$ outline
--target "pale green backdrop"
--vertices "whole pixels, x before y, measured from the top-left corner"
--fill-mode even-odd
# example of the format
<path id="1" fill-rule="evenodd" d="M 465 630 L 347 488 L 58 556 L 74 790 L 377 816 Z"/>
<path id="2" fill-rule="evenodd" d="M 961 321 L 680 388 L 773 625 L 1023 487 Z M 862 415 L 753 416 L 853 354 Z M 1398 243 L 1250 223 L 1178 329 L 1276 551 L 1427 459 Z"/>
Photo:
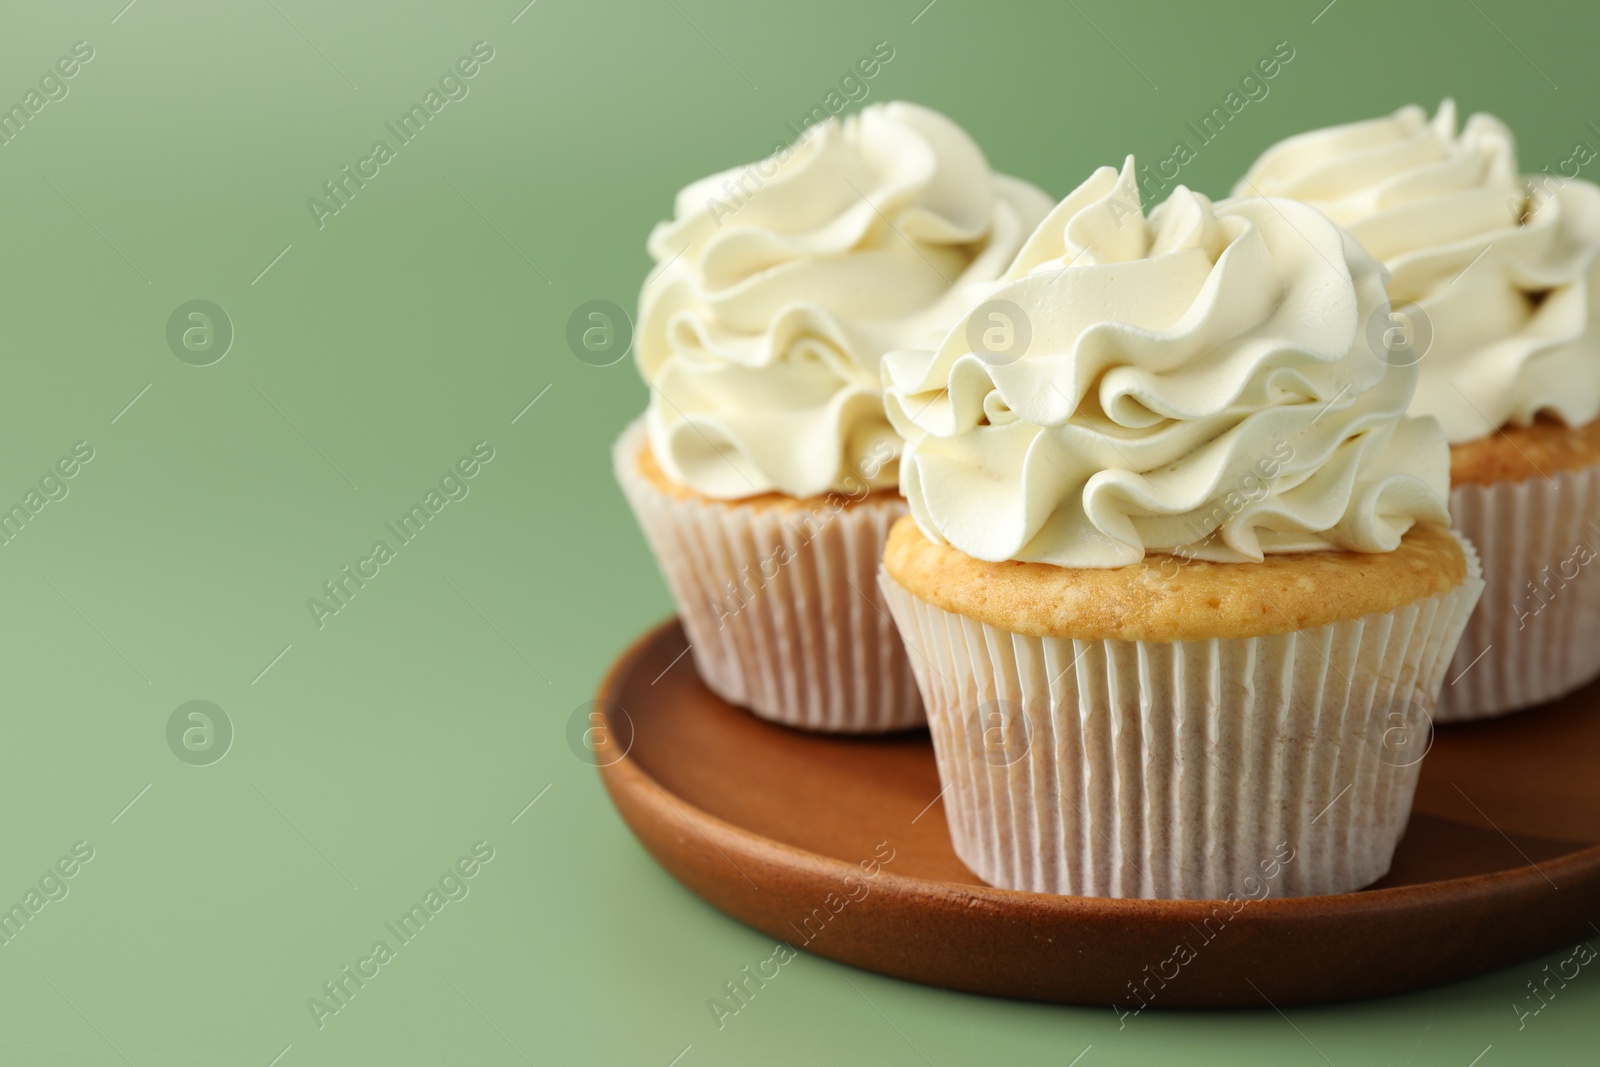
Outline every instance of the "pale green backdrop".
<path id="1" fill-rule="evenodd" d="M 34 1065 L 770 1064 L 1483 1064 L 1594 1061 L 1600 976 L 1585 974 L 1520 1031 L 1513 1008 L 1543 960 L 1416 996 L 1316 1010 L 1144 1015 L 1120 1032 L 1111 1011 L 1037 1006 L 934 991 L 802 956 L 721 1032 L 705 1001 L 771 945 L 679 888 L 637 846 L 565 739 L 566 723 L 618 650 L 671 607 L 609 474 L 608 443 L 646 398 L 630 364 L 587 366 L 566 348 L 567 317 L 589 299 L 632 306 L 647 262 L 644 236 L 689 179 L 761 156 L 879 40 L 894 48 L 868 99 L 915 99 L 956 116 L 1004 168 L 1062 196 L 1097 165 L 1159 155 L 1280 40 L 1296 57 L 1181 177 L 1216 196 L 1258 151 L 1290 131 L 1453 95 L 1512 123 L 1528 171 L 1568 158 L 1575 140 L 1599 145 L 1594 4 L 1309 2 L 1136 5 L 1099 0 L 1011 5 L 955 0 L 754 5 L 713 0 L 404 2 L 75 0 L 0 9 L 0 106 L 20 103 L 80 40 L 92 52 L 0 149 L 0 505 L 19 503 L 78 441 L 94 452 L 0 551 L 4 725 L 0 733 L 0 903 L 19 902 L 42 880 L 54 895 L 0 950 L 0 1063 Z M 483 440 L 494 454 L 423 532 L 318 627 L 306 603 Z M 459 896 L 319 1028 L 306 1001 L 351 965 L 474 844 L 494 857 L 452 888 Z M 306 202 L 371 148 L 478 41 L 493 51 L 455 98 L 320 227 Z M 168 719 L 189 700 L 213 701 L 232 725 L 231 749 L 182 759 L 168 745 Z M 220 306 L 235 335 L 219 362 L 220 335 L 183 362 L 168 345 L 168 318 L 192 299 Z M 80 841 L 94 856 L 61 881 L 45 875 Z"/>

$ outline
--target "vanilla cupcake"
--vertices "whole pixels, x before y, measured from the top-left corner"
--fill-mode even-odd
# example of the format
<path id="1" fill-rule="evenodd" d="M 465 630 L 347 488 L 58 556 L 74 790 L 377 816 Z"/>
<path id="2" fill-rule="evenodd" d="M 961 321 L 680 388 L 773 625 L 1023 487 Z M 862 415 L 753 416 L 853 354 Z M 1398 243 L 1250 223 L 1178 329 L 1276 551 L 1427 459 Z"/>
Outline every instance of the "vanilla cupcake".
<path id="1" fill-rule="evenodd" d="M 1383 876 L 1406 823 L 1440 678 L 1482 585 L 1472 549 L 1447 530 L 1448 451 L 1434 419 L 1406 417 L 1417 369 L 1388 364 L 1361 327 L 1386 305 L 1384 269 L 1336 226 L 1305 205 L 1256 198 L 1213 203 L 1183 187 L 1145 218 L 1131 157 L 1121 172 L 1104 167 L 1050 213 L 994 293 L 930 351 L 896 351 L 885 358 L 887 414 L 907 442 L 900 473 L 912 515 L 893 528 L 880 577 L 927 705 L 955 851 L 984 881 L 1010 889 L 1097 896 L 1176 898 L 1340 893 Z"/>
<path id="2" fill-rule="evenodd" d="M 1600 652 L 1593 635 L 1600 622 L 1600 566 L 1590 565 L 1600 551 L 1600 266 L 1600 187 L 1562 175 L 1520 176 L 1513 135 L 1496 117 L 1475 113 L 1458 133 L 1454 103 L 1446 99 L 1430 123 L 1421 107 L 1407 106 L 1388 117 L 1304 133 L 1268 149 L 1234 190 L 1236 194 L 1291 197 L 1311 204 L 1345 227 L 1389 268 L 1393 315 L 1367 323 L 1367 330 L 1388 341 L 1391 362 L 1419 363 L 1420 378 L 1411 413 L 1438 417 L 1451 447 L 1451 510 L 1458 526 L 1482 553 L 1487 589 L 1461 643 L 1437 712 L 1438 721 L 1476 719 L 1531 707 L 1577 689 L 1600 674 Z"/>
<path id="3" fill-rule="evenodd" d="M 901 441 L 883 414 L 880 362 L 886 349 L 931 344 L 998 279 L 1051 203 L 1038 188 L 991 171 L 978 145 L 951 120 L 921 107 L 893 102 L 809 129 L 801 141 L 758 163 L 703 179 L 678 194 L 674 220 L 657 225 L 648 246 L 658 264 L 641 292 L 636 355 L 652 394 L 648 413 L 625 432 L 614 450 L 615 472 L 674 594 L 701 676 L 719 696 L 774 721 L 818 731 L 875 732 L 918 726 L 925 720 L 913 677 L 875 581 L 887 530 L 906 510 L 896 486 Z"/>

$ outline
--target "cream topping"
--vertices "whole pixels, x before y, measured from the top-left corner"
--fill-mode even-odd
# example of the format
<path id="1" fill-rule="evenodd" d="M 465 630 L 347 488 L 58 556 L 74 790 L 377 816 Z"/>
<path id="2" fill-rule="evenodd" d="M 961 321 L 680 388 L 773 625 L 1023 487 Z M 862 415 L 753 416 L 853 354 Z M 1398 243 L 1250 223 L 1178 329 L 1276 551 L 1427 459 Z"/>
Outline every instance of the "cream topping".
<path id="1" fill-rule="evenodd" d="M 980 559 L 1034 561 L 1074 567 L 1122 567 L 1155 552 L 1221 561 L 1261 560 L 1263 554 L 1330 549 L 1389 552 L 1415 521 L 1447 523 L 1448 452 L 1433 419 L 1404 417 L 1416 382 L 1416 367 L 1395 365 L 1371 345 L 1363 324 L 1386 308 L 1384 268 L 1336 226 L 1304 204 L 1256 198 L 1212 202 L 1183 187 L 1145 218 L 1131 156 L 1121 171 L 1103 167 L 1052 211 L 1028 242 L 998 288 L 931 349 L 895 351 L 885 359 L 886 407 L 893 426 L 908 440 L 900 478 L 912 512 L 926 536 Z"/>
<path id="2" fill-rule="evenodd" d="M 1045 194 L 1025 182 L 992 172 L 978 145 L 950 119 L 917 105 L 890 102 L 812 128 L 800 142 L 759 163 L 697 181 L 678 194 L 674 219 L 657 225 L 648 245 L 658 265 L 642 289 L 636 351 L 640 372 L 653 387 L 647 422 L 652 449 L 668 475 L 709 497 L 736 498 L 773 490 L 804 498 L 865 483 L 877 489 L 896 485 L 900 441 L 883 414 L 880 359 L 890 349 L 931 344 L 998 279 L 1050 205 Z"/>

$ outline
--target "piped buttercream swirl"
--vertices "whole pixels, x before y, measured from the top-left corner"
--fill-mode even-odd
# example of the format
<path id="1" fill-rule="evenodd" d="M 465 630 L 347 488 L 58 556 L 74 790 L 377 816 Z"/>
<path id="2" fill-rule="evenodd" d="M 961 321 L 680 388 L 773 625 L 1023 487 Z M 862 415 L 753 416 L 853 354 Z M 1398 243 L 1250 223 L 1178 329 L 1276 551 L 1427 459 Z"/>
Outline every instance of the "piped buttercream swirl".
<path id="1" fill-rule="evenodd" d="M 1028 234 L 1049 209 L 1049 198 L 1028 183 L 992 172 L 981 150 L 958 125 L 936 112 L 907 103 L 888 103 L 812 128 L 801 141 L 760 163 L 697 181 L 678 194 L 674 219 L 656 226 L 648 246 L 658 265 L 642 289 L 636 349 L 639 370 L 653 388 L 647 422 L 652 450 L 668 475 L 708 497 L 737 498 L 775 490 L 796 497 L 896 485 L 899 445 L 882 409 L 880 363 L 885 350 L 931 344 L 1004 272 Z"/>
<path id="2" fill-rule="evenodd" d="M 1416 521 L 1447 523 L 1448 454 L 1435 420 L 1404 417 L 1416 380 L 1416 368 L 1393 365 L 1370 345 L 1363 324 L 1386 305 L 1384 268 L 1335 225 L 1305 204 L 1256 198 L 1219 202 L 1182 188 L 1145 218 L 1131 156 L 1121 172 L 1103 167 L 1055 208 L 1030 238 L 1000 285 L 933 349 L 891 352 L 885 359 L 886 408 L 892 424 L 907 440 L 900 483 L 924 534 L 978 559 L 1035 561 L 1074 567 L 1122 567 L 1155 552 L 1219 561 L 1260 560 L 1265 553 L 1323 550 L 1390 551 Z M 1002 338 L 1027 336 L 1025 350 L 995 351 L 983 338 L 991 322 Z"/>
<path id="3" fill-rule="evenodd" d="M 1577 427 L 1600 414 L 1600 187 L 1565 175 L 1520 176 L 1514 138 L 1504 123 L 1489 114 L 1473 114 L 1458 132 L 1455 103 L 1445 99 L 1432 121 L 1414 104 L 1381 118 L 1302 133 L 1279 143 L 1261 156 L 1235 188 L 1235 194 L 1288 197 L 1309 203 L 1346 228 L 1393 273 L 1388 289 L 1395 308 L 1393 328 L 1421 365 L 1412 413 L 1436 415 L 1452 444 L 1481 438 L 1508 423 L 1527 425 L 1544 412 Z"/>

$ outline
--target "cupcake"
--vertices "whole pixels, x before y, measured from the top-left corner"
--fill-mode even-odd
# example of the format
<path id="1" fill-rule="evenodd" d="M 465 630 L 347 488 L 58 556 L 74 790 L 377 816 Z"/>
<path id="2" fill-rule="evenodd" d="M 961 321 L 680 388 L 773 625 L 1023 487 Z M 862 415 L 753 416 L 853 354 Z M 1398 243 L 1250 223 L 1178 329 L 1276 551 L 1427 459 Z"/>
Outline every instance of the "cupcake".
<path id="1" fill-rule="evenodd" d="M 1418 371 L 1388 363 L 1361 327 L 1386 306 L 1384 269 L 1334 224 L 1304 204 L 1255 198 L 1213 202 L 1182 187 L 1145 218 L 1131 157 L 1120 173 L 1104 167 L 1050 213 L 995 291 L 930 351 L 894 351 L 885 358 L 887 415 L 906 441 L 900 478 L 912 514 L 892 529 L 880 578 L 926 704 L 955 852 L 985 882 L 1011 889 L 1094 896 L 1211 899 L 1349 892 L 1383 876 L 1408 819 L 1429 712 L 1481 584 L 1474 551 L 1447 529 L 1448 450 L 1434 418 L 1406 416 Z"/>
<path id="2" fill-rule="evenodd" d="M 1316 206 L 1388 266 L 1393 315 L 1366 324 L 1374 335 L 1387 340 L 1391 362 L 1418 362 L 1420 375 L 1411 413 L 1437 417 L 1451 446 L 1451 515 L 1482 554 L 1487 589 L 1449 671 L 1436 718 L 1445 722 L 1495 716 L 1544 703 L 1582 686 L 1600 674 L 1600 652 L 1592 637 L 1600 622 L 1600 566 L 1590 566 L 1600 550 L 1600 330 L 1595 312 L 1600 292 L 1600 187 L 1559 174 L 1521 177 L 1512 133 L 1495 117 L 1475 113 L 1458 133 L 1454 103 L 1446 99 L 1430 123 L 1421 107 L 1406 106 L 1389 117 L 1300 134 L 1266 151 L 1235 189 L 1236 194 L 1294 198 Z"/>
<path id="3" fill-rule="evenodd" d="M 821 124 L 764 161 L 698 181 L 678 194 L 674 220 L 657 225 L 648 246 L 658 264 L 641 291 L 636 357 L 652 395 L 647 413 L 624 432 L 614 451 L 614 470 L 672 590 L 702 679 L 723 699 L 790 726 L 837 732 L 879 732 L 918 726 L 925 719 L 903 647 L 877 590 L 876 575 L 888 529 L 906 510 L 896 486 L 901 442 L 883 412 L 880 361 L 888 349 L 930 344 L 1000 277 L 1051 202 L 1028 183 L 994 173 L 974 141 L 950 119 L 912 104 L 890 103 Z"/>

